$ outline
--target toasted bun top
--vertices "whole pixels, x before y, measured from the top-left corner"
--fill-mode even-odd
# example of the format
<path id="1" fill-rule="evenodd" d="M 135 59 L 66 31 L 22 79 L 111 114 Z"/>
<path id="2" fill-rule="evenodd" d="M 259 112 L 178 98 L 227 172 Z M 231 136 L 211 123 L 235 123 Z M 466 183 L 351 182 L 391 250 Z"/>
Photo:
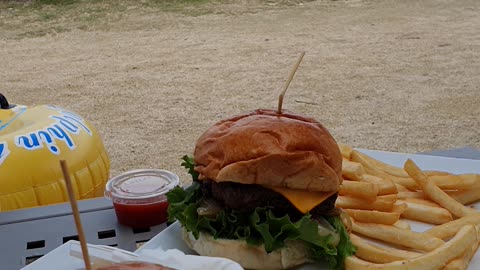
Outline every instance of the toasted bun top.
<path id="1" fill-rule="evenodd" d="M 337 191 L 341 182 L 342 157 L 337 144 L 326 128 L 314 119 L 288 112 L 280 114 L 273 110 L 257 110 L 252 112 L 220 121 L 208 129 L 197 141 L 194 153 L 195 170 L 200 174 L 199 179 L 210 179 L 217 182 L 229 181 L 245 184 L 259 184 L 264 186 L 279 187 L 316 191 Z"/>

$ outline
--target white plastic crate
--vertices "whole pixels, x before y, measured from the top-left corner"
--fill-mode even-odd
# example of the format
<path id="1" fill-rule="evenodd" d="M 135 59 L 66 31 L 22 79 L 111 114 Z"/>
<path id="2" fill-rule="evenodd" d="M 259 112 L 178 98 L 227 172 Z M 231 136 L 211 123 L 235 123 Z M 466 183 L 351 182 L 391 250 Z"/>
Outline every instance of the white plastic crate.
<path id="1" fill-rule="evenodd" d="M 30 262 L 42 256 L 70 240 L 77 240 L 78 238 L 74 220 L 69 203 L 0 213 L 0 261 L 1 270 L 18 270 Z M 166 224 L 159 225 L 143 229 L 134 229 L 118 224 L 111 202 L 103 198 L 78 201 L 79 210 L 81 214 L 81 220 L 88 243 L 112 246 L 131 251 L 135 251 L 139 244 L 147 241 L 166 228 Z"/>

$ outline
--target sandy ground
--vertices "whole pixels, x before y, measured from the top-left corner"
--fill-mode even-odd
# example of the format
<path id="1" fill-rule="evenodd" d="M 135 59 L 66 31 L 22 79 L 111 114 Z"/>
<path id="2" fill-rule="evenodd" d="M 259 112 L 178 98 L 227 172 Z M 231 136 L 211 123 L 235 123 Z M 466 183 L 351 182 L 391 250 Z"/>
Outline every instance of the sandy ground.
<path id="1" fill-rule="evenodd" d="M 179 164 L 181 156 L 192 153 L 196 138 L 210 125 L 227 116 L 259 108 L 275 108 L 277 96 L 300 52 L 306 50 L 306 55 L 286 96 L 284 108 L 313 116 L 326 125 L 337 140 L 356 147 L 405 152 L 415 152 L 466 146 L 480 148 L 480 1 L 405 0 L 401 1 L 317 1 L 300 4 L 278 6 L 262 3 L 246 8 L 236 1 L 213 7 L 218 11 L 199 16 L 162 12 L 150 13 L 128 12 L 110 29 L 74 30 L 40 37 L 10 38 L 17 29 L 4 29 L 0 36 L 0 90 L 11 102 L 28 105 L 55 104 L 75 111 L 93 123 L 102 135 L 111 159 L 112 176 L 134 168 L 163 168 L 179 173 L 183 182 L 190 181 Z"/>

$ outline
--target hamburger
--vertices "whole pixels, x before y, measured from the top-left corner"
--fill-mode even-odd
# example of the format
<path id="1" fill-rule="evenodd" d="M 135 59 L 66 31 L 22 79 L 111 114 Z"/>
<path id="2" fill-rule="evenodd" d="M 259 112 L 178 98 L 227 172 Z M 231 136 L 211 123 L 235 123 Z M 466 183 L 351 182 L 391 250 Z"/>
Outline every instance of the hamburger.
<path id="1" fill-rule="evenodd" d="M 184 156 L 182 165 L 188 169 L 193 179 L 193 184 L 185 189 L 178 187 L 167 194 L 169 205 L 168 212 L 170 221 L 178 220 L 183 228 L 183 238 L 189 247 L 201 255 L 223 257 L 234 260 L 247 269 L 287 269 L 307 262 L 318 261 L 328 262 L 331 269 L 344 269 L 344 259 L 356 251 L 340 218 L 340 211 L 334 206 L 342 180 L 341 174 L 342 158 L 337 143 L 325 127 L 313 118 L 285 111 L 279 113 L 273 110 L 257 110 L 220 121 L 212 126 L 200 136 L 196 143 L 193 157 Z"/>

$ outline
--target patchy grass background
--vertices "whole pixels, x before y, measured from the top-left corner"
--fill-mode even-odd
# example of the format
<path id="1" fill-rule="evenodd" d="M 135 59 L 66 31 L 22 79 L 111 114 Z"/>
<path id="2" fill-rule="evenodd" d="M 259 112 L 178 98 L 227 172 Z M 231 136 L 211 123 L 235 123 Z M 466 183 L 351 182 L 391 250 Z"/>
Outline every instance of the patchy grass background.
<path id="1" fill-rule="evenodd" d="M 176 12 L 190 16 L 196 16 L 209 13 L 211 10 L 206 4 L 213 4 L 216 0 L 146 0 L 142 1 L 128 0 L 120 0 L 116 1 L 108 0 L 36 0 L 38 1 L 16 2 L 4 1 L 0 2 L 0 26 L 4 32 L 4 37 L 11 38 L 17 38 L 41 36 L 49 34 L 56 34 L 73 30 L 73 29 L 88 30 L 109 30 L 117 28 L 115 25 L 127 16 L 134 14 L 139 15 L 149 15 L 159 12 Z M 124 30 L 125 25 L 121 23 L 121 26 Z"/>
<path id="2" fill-rule="evenodd" d="M 137 30 L 145 25 L 127 25 L 121 22 L 132 16 L 153 16 L 161 12 L 175 13 L 181 16 L 198 16 L 215 13 L 235 15 L 262 10 L 302 4 L 307 1 L 295 0 L 246 0 L 240 1 L 226 0 L 118 0 L 38 0 L 34 1 L 0 1 L 0 27 L 3 38 L 20 38 L 41 36 L 71 31 L 75 29 L 90 31 L 121 30 Z M 149 26 L 156 29 L 155 25 Z"/>
<path id="3" fill-rule="evenodd" d="M 0 2 L 0 91 L 13 103 L 29 105 L 52 104 L 71 109 L 92 122 L 101 133 L 112 162 L 112 175 L 137 168 L 163 168 L 179 173 L 183 182 L 190 181 L 179 164 L 181 156 L 192 153 L 196 138 L 209 126 L 225 117 L 259 108 L 272 108 L 276 106 L 278 93 L 300 51 L 307 53 L 287 93 L 284 108 L 314 117 L 326 125 L 337 140 L 361 148 L 406 152 L 416 152 L 467 146 L 480 148 L 480 30 L 480 1 L 394 0 L 302 1 L 263 1 L 221 0 L 195 1 L 111 0 L 47 1 L 39 2 Z"/>

